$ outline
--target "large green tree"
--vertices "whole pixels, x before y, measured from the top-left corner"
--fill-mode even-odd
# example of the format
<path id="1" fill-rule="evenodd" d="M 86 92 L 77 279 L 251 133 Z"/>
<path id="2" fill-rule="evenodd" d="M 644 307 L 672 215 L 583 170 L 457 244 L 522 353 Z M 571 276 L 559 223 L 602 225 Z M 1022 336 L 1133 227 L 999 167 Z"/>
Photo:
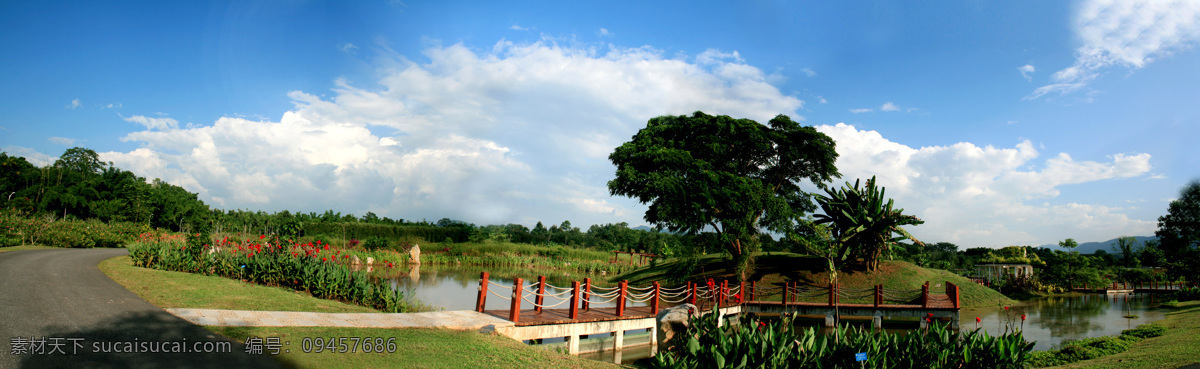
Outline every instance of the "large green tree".
<path id="1" fill-rule="evenodd" d="M 832 233 L 832 242 L 844 243 L 846 247 L 836 248 L 844 253 L 850 253 L 848 259 L 852 261 L 861 258 L 867 271 L 878 270 L 878 262 L 883 252 L 901 240 L 909 239 L 920 245 L 924 245 L 901 227 L 908 225 L 917 225 L 925 223 L 915 216 L 903 214 L 903 209 L 894 208 L 893 200 L 885 198 L 885 188 L 876 186 L 876 179 L 872 176 L 861 189 L 858 179 L 852 187 L 848 182 L 840 189 L 826 188 L 826 195 L 816 195 L 823 212 L 815 215 L 816 224 L 826 225 Z"/>
<path id="2" fill-rule="evenodd" d="M 811 127 L 804 127 L 784 115 L 777 116 L 764 125 L 749 119 L 737 119 L 727 116 L 714 116 L 698 112 L 690 116 L 662 116 L 654 118 L 629 141 L 616 148 L 609 158 L 617 167 L 616 178 L 607 183 L 611 194 L 632 197 L 649 206 L 644 218 L 648 223 L 677 232 L 715 232 L 719 241 L 731 256 L 736 270 L 744 277 L 762 228 L 782 233 L 790 230 L 801 215 L 816 210 L 809 194 L 801 190 L 800 183 L 807 180 L 822 186 L 837 176 L 835 141 Z"/>
<path id="3" fill-rule="evenodd" d="M 1155 234 L 1159 241 L 1158 247 L 1167 262 L 1168 271 L 1173 275 L 1179 277 L 1186 277 L 1193 281 L 1200 279 L 1200 181 L 1193 180 L 1181 190 L 1180 197 L 1169 204 L 1168 213 L 1158 219 L 1158 229 Z"/>

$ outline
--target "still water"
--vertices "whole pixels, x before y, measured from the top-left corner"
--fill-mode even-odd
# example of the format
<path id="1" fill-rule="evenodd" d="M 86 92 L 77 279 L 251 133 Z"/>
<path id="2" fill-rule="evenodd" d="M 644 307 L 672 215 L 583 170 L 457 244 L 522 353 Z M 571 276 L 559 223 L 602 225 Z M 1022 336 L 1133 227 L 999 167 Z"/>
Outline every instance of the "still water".
<path id="1" fill-rule="evenodd" d="M 1163 318 L 1163 310 L 1154 307 L 1162 300 L 1153 294 L 1131 294 L 1105 295 L 1092 294 L 1072 297 L 1051 297 L 1022 302 L 1005 309 L 1001 306 L 960 310 L 961 331 L 970 331 L 979 328 L 991 335 L 998 335 L 1014 329 L 1022 330 L 1027 341 L 1036 341 L 1034 350 L 1052 349 L 1066 340 L 1119 334 L 1122 330 L 1134 328 Z M 398 270 L 388 275 L 375 275 L 391 279 L 394 287 L 405 292 L 405 296 L 431 307 L 446 310 L 474 310 L 478 293 L 480 271 L 490 272 L 491 292 L 486 301 L 486 309 L 509 309 L 510 301 L 496 295 L 509 296 L 515 278 L 524 278 L 526 287 L 537 280 L 538 273 L 545 273 L 549 285 L 571 288 L 571 281 L 580 280 L 588 276 L 566 272 L 541 272 L 528 269 L 508 269 L 492 267 L 435 267 L 426 266 L 403 270 Z M 612 352 L 580 355 L 597 360 L 629 362 L 651 355 L 647 348 L 634 350 L 627 349 L 617 358 Z M 906 331 L 912 329 L 916 324 L 884 322 L 888 331 Z M 614 285 L 603 282 L 604 276 L 593 276 L 595 287 L 610 288 Z M 553 305 L 563 300 L 547 297 L 544 304 Z M 599 307 L 613 307 L 613 303 L 592 305 Z M 806 324 L 820 324 L 818 320 L 806 320 Z M 523 309 L 532 309 L 531 305 L 525 301 Z M 544 343 L 555 343 L 559 340 L 548 340 Z M 593 338 L 602 338 L 606 335 L 594 335 Z M 547 293 L 560 292 L 550 288 Z M 869 322 L 860 322 L 865 326 L 869 327 Z M 1022 322 L 1021 315 L 1027 318 Z"/>

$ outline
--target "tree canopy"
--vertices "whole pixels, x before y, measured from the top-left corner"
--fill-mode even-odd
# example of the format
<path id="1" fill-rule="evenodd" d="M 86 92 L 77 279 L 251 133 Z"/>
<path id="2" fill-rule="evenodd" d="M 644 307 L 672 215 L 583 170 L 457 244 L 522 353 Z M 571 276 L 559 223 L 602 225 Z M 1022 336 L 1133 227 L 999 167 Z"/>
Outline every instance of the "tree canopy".
<path id="1" fill-rule="evenodd" d="M 1159 241 L 1158 247 L 1167 261 L 1168 270 L 1174 275 L 1187 277 L 1194 281 L 1200 278 L 1200 181 L 1193 180 L 1181 190 L 1180 197 L 1169 204 L 1168 213 L 1158 218 L 1158 229 L 1155 234 Z"/>
<path id="2" fill-rule="evenodd" d="M 785 115 L 778 115 L 764 125 L 749 119 L 738 119 L 695 112 L 692 116 L 662 116 L 654 118 L 629 141 L 616 148 L 609 158 L 617 167 L 616 178 L 608 182 L 610 194 L 635 198 L 649 206 L 644 219 L 657 227 L 664 227 L 674 232 L 695 233 L 711 229 L 733 258 L 739 273 L 743 273 L 750 262 L 749 255 L 757 245 L 757 237 L 762 228 L 782 233 L 793 227 L 796 218 L 816 209 L 809 194 L 801 190 L 800 183 L 807 180 L 821 186 L 840 175 L 835 166 L 837 156 L 834 140 L 810 127 L 801 126 Z"/>

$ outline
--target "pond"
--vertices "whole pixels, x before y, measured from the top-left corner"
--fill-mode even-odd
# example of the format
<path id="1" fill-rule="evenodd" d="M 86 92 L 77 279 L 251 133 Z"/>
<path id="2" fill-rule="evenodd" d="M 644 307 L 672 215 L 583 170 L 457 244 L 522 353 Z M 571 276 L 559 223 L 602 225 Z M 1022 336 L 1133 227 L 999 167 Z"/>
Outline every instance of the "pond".
<path id="1" fill-rule="evenodd" d="M 1023 302 L 1005 309 L 999 305 L 986 308 L 963 309 L 960 313 L 962 331 L 967 332 L 979 328 L 991 335 L 1003 334 L 1008 329 L 1022 329 L 1027 340 L 1036 341 L 1035 350 L 1052 349 L 1066 340 L 1119 334 L 1123 330 L 1162 319 L 1165 310 L 1154 308 L 1162 299 L 1152 294 L 1126 294 L 1106 295 L 1090 294 L 1070 297 L 1046 297 Z M 535 281 L 539 272 L 528 269 L 509 269 L 493 267 L 466 267 L 425 266 L 402 271 L 390 277 L 394 287 L 405 292 L 406 296 L 432 307 L 447 310 L 474 310 L 476 302 L 480 272 L 489 271 L 492 291 L 503 296 L 508 296 L 513 280 L 518 277 L 525 279 L 526 286 Z M 650 349 L 630 349 L 617 356 L 610 352 L 580 355 L 595 360 L 629 362 L 650 356 Z M 549 285 L 569 287 L 572 280 L 582 280 L 586 275 L 558 271 L 545 273 Z M 491 293 L 486 302 L 486 309 L 508 310 L 510 301 Z M 910 331 L 917 323 L 884 323 L 887 331 L 902 332 Z M 596 287 L 613 287 L 601 276 L 594 276 Z M 561 301 L 547 297 L 546 304 L 551 305 Z M 599 307 L 612 307 L 613 303 L 592 305 Z M 819 324 L 818 320 L 801 320 L 809 324 Z M 593 335 L 592 338 L 603 339 L 607 335 Z M 544 343 L 554 343 L 562 341 L 547 339 Z M 854 323 L 869 327 L 869 322 Z M 1021 319 L 1022 314 L 1027 315 L 1023 325 Z M 526 302 L 524 309 L 532 308 Z M 980 318 L 980 323 L 976 324 L 976 317 Z"/>

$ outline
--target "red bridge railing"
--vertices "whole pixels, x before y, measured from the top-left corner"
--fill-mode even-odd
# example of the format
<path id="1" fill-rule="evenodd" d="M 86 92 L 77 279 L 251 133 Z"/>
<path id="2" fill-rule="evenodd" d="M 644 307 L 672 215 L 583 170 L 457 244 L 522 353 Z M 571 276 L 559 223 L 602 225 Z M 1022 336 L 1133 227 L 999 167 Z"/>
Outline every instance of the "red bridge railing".
<path id="1" fill-rule="evenodd" d="M 579 319 L 580 312 L 590 311 L 593 304 L 603 304 L 615 302 L 614 316 L 621 317 L 626 314 L 626 307 L 630 302 L 645 303 L 650 306 L 651 314 L 658 314 L 663 302 L 670 303 L 711 304 L 722 307 L 743 304 L 761 297 L 778 293 L 782 304 L 796 303 L 800 299 L 826 298 L 828 306 L 837 306 L 843 298 L 862 300 L 871 299 L 874 307 L 889 304 L 910 304 L 916 300 L 924 308 L 930 308 L 929 282 L 919 289 L 909 290 L 890 289 L 879 285 L 864 289 L 844 288 L 838 285 L 819 286 L 789 282 L 781 286 L 767 287 L 759 286 L 758 281 L 741 282 L 731 287 L 728 280 L 718 283 L 711 279 L 702 284 L 691 282 L 672 288 L 664 288 L 656 281 L 646 286 L 632 288 L 626 280 L 613 287 L 595 287 L 589 277 L 581 281 L 572 281 L 570 287 L 555 286 L 547 283 L 544 276 L 539 276 L 536 282 L 526 287 L 522 278 L 515 278 L 511 287 L 489 280 L 489 272 L 481 272 L 476 311 L 484 313 L 488 294 L 510 301 L 508 319 L 519 323 L 522 304 L 527 301 L 534 306 L 534 311 L 539 314 L 546 308 L 554 308 L 567 303 L 568 317 L 573 320 Z M 960 308 L 958 285 L 946 282 L 945 291 L 953 308 Z M 508 296 L 497 292 L 505 289 L 511 290 Z M 559 301 L 552 304 L 547 302 L 547 298 Z"/>

